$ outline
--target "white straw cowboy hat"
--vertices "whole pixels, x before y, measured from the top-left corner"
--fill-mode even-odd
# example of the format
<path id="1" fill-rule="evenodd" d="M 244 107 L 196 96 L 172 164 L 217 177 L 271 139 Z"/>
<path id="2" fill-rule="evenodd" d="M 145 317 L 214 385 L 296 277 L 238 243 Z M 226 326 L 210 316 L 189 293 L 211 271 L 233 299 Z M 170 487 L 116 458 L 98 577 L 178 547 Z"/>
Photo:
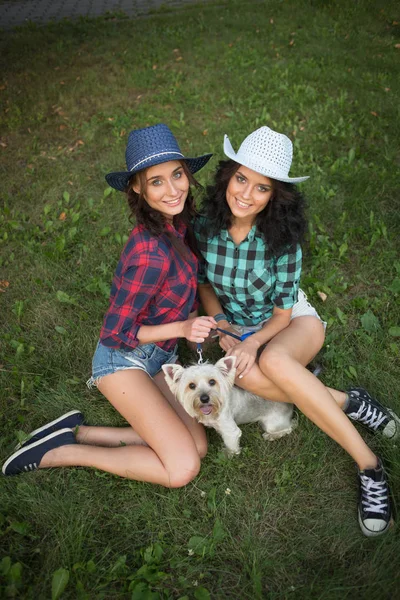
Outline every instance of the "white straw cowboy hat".
<path id="1" fill-rule="evenodd" d="M 240 164 L 265 176 L 279 181 L 291 183 L 299 183 L 308 180 L 309 176 L 292 178 L 288 176 L 292 161 L 293 151 L 293 146 L 291 140 L 285 135 L 274 131 L 266 126 L 264 126 L 249 134 L 242 143 L 237 153 L 235 153 L 227 135 L 224 136 L 224 152 L 226 156 Z"/>

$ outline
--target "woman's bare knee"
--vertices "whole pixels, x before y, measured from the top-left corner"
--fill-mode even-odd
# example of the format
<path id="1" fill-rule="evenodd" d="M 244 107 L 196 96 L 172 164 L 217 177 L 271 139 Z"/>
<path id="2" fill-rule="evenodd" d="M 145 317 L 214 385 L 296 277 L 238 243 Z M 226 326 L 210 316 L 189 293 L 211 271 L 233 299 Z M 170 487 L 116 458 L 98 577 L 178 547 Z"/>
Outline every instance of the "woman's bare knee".
<path id="1" fill-rule="evenodd" d="M 186 458 L 183 462 L 168 469 L 168 482 L 167 487 L 176 488 L 183 487 L 192 481 L 198 474 L 200 470 L 200 458 L 198 455 L 194 455 Z"/>
<path id="2" fill-rule="evenodd" d="M 268 348 L 268 346 L 261 355 L 259 361 L 259 367 L 266 377 L 273 381 L 280 377 L 284 377 L 287 367 L 287 363 L 290 358 L 286 352 L 277 347 Z"/>

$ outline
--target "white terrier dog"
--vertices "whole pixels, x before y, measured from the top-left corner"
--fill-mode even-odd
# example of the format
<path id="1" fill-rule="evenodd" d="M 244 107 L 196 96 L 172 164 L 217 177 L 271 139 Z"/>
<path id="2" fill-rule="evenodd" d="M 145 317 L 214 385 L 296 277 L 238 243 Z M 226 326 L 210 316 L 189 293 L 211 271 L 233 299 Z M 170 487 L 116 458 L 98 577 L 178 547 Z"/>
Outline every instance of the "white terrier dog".
<path id="1" fill-rule="evenodd" d="M 271 441 L 282 437 L 291 433 L 297 423 L 292 419 L 293 411 L 293 404 L 269 401 L 244 390 L 234 385 L 236 357 L 231 356 L 220 359 L 215 365 L 209 364 L 193 365 L 186 368 L 177 364 L 166 364 L 162 366 L 168 386 L 189 415 L 195 418 L 206 426 L 213 427 L 222 437 L 229 455 L 240 454 L 240 449 L 239 443 L 242 432 L 237 425 L 259 421 L 264 429 L 263 439 Z"/>

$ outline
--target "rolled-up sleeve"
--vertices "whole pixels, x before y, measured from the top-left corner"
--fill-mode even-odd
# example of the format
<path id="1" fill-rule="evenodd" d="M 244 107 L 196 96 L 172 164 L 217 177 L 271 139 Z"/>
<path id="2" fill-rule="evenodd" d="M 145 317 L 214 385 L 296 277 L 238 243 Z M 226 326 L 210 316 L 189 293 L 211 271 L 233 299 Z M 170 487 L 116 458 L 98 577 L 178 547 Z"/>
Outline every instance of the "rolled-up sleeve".
<path id="1" fill-rule="evenodd" d="M 302 253 L 300 245 L 296 244 L 286 253 L 277 258 L 275 265 L 275 274 L 276 280 L 274 292 L 271 299 L 275 306 L 282 309 L 291 309 L 297 301 L 302 263 Z"/>
<path id="2" fill-rule="evenodd" d="M 157 294 L 163 284 L 168 273 L 169 263 L 168 259 L 163 253 L 143 252 L 131 257 L 123 272 L 120 276 L 120 284 L 111 302 L 109 310 L 106 316 L 103 329 L 105 333 L 102 339 L 102 343 L 107 346 L 132 349 L 138 345 L 137 333 L 141 325 L 136 321 L 139 314 L 144 311 L 151 301 Z"/>

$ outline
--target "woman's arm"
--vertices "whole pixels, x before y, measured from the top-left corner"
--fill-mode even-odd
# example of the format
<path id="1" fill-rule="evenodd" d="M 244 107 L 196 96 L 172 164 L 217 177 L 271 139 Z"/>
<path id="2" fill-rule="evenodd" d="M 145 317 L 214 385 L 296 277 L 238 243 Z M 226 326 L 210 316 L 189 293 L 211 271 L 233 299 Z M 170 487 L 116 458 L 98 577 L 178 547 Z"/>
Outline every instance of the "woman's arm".
<path id="1" fill-rule="evenodd" d="M 181 321 L 153 326 L 147 326 L 143 325 L 139 328 L 136 336 L 140 344 L 152 343 L 159 341 L 166 341 L 175 338 L 185 338 L 189 341 L 199 343 L 203 343 L 208 336 L 211 329 L 215 328 L 216 324 L 215 320 L 211 317 L 206 316 L 190 318 L 185 321 Z"/>
<path id="2" fill-rule="evenodd" d="M 217 296 L 211 284 L 207 282 L 208 283 L 202 283 L 198 285 L 198 290 L 201 304 L 208 315 L 213 316 L 224 312 Z M 222 349 L 227 352 L 228 351 L 240 342 L 230 336 L 218 332 L 220 340 L 219 342 Z M 217 326 L 223 329 L 237 333 L 237 332 L 231 325 L 227 319 L 223 320 L 218 320 Z"/>

